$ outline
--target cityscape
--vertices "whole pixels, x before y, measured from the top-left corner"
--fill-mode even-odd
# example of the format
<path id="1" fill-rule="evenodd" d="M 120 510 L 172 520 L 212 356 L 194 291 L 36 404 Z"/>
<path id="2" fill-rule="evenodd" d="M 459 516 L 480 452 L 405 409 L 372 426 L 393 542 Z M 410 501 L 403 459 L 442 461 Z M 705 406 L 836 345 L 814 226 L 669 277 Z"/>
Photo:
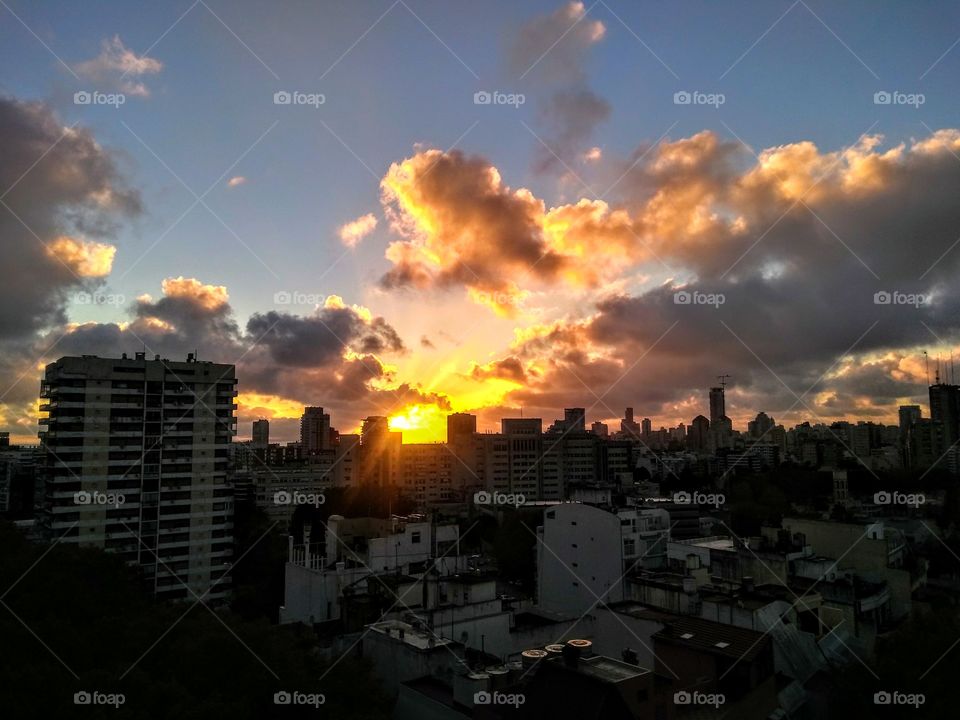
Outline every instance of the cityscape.
<path id="1" fill-rule="evenodd" d="M 960 653 L 960 299 L 960 39 L 960 8 L 950 3 L 648 2 L 533 0 L 527 3 L 173 1 L 147 5 L 0 2 L 0 451 L 0 718 L 204 718 L 738 720 L 955 717 Z"/>

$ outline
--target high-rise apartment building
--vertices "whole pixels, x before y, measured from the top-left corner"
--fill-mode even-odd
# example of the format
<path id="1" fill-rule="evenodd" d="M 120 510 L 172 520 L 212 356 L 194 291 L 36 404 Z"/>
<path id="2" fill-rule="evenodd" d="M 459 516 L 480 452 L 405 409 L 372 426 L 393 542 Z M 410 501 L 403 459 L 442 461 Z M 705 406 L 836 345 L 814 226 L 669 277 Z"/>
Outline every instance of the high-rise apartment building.
<path id="1" fill-rule="evenodd" d="M 710 420 L 710 424 L 716 424 L 718 420 L 726 416 L 725 407 L 725 391 L 724 387 L 712 387 L 709 392 Z"/>
<path id="2" fill-rule="evenodd" d="M 929 387 L 930 414 L 933 421 L 942 423 L 943 427 L 944 441 L 948 447 L 960 440 L 960 386 L 951 384 L 938 383 Z"/>
<path id="3" fill-rule="evenodd" d="M 235 431 L 235 366 L 196 361 L 191 354 L 184 363 L 136 354 L 135 358 L 64 357 L 46 367 L 41 387 L 41 411 L 46 412 L 40 437 L 44 454 L 45 506 L 41 522 L 48 535 L 68 543 L 97 547 L 119 554 L 129 563 L 138 565 L 157 596 L 165 599 L 222 598 L 229 592 L 230 582 L 225 576 L 233 556 L 233 492 L 227 478 L 229 448 Z"/>
<path id="4" fill-rule="evenodd" d="M 252 446 L 255 448 L 266 448 L 269 444 L 269 421 L 266 419 L 259 419 L 252 422 Z"/>
<path id="5" fill-rule="evenodd" d="M 305 407 L 300 426 L 300 439 L 304 454 L 313 454 L 323 450 L 329 450 L 332 446 L 330 415 L 324 412 L 323 407 Z"/>

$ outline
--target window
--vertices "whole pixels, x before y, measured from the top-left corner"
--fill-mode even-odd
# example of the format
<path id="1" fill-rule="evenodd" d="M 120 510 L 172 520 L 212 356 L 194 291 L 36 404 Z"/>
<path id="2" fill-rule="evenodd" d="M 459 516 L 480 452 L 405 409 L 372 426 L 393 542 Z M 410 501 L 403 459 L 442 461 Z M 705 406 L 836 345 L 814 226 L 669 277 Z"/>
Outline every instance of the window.
<path id="1" fill-rule="evenodd" d="M 421 540 L 421 531 L 413 531 L 411 535 L 411 542 L 414 544 L 420 544 Z"/>

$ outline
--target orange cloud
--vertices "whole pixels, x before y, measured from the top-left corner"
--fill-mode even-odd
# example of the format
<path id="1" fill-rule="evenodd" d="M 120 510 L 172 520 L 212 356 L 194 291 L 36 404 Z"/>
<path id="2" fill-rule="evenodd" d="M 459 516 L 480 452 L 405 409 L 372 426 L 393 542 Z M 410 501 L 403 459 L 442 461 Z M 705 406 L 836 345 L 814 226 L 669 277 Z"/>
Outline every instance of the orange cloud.
<path id="1" fill-rule="evenodd" d="M 104 277 L 110 273 L 114 257 L 116 253 L 116 248 L 109 244 L 75 239 L 67 236 L 60 236 L 46 246 L 47 255 L 62 262 L 80 277 L 89 278 L 99 278 Z"/>
<path id="2" fill-rule="evenodd" d="M 355 247 L 361 240 L 372 232 L 376 227 L 378 223 L 377 219 L 372 213 L 368 213 L 341 226 L 338 230 L 338 234 L 342 243 L 348 247 Z"/>
<path id="3" fill-rule="evenodd" d="M 175 298 L 184 298 L 193 300 L 206 309 L 211 310 L 221 307 L 228 302 L 229 297 L 225 286 L 217 286 L 201 283 L 198 279 L 180 277 L 174 278 L 167 278 L 162 281 L 162 289 L 165 296 Z"/>

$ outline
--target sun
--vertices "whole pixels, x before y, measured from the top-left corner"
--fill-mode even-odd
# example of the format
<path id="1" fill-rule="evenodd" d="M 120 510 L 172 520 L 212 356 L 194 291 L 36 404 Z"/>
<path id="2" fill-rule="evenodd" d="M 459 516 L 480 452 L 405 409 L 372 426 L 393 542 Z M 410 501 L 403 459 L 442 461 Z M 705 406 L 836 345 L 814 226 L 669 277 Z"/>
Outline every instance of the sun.
<path id="1" fill-rule="evenodd" d="M 389 426 L 391 430 L 403 432 L 403 443 L 444 442 L 446 435 L 446 419 L 447 413 L 434 405 L 413 405 L 389 418 Z"/>

